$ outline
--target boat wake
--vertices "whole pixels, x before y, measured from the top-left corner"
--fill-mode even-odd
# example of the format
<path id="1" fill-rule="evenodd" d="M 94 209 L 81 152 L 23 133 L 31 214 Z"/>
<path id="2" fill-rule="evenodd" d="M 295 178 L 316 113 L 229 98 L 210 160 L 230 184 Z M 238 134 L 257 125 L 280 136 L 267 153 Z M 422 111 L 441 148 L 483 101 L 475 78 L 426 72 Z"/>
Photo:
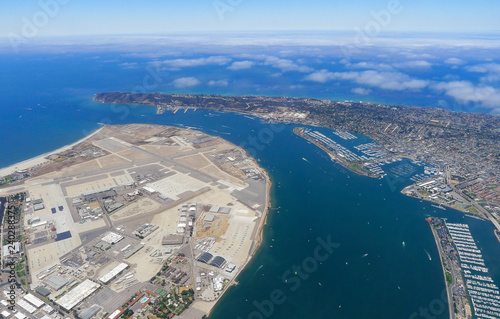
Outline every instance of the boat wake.
<path id="1" fill-rule="evenodd" d="M 427 255 L 429 260 L 431 261 L 432 260 L 431 256 L 428 251 L 424 249 L 424 250 Z"/>
<path id="2" fill-rule="evenodd" d="M 259 266 L 259 267 L 252 276 L 251 278 L 253 279 L 258 272 L 259 272 L 262 267 L 263 269 L 263 265 Z"/>

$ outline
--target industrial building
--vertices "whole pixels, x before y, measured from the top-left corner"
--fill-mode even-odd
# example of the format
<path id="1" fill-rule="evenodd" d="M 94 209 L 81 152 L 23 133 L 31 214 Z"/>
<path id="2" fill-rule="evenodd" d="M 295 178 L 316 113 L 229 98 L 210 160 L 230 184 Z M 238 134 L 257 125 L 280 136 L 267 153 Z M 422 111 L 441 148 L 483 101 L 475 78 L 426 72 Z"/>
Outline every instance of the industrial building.
<path id="1" fill-rule="evenodd" d="M 13 244 L 5 245 L 3 247 L 3 257 L 10 256 L 12 252 L 12 254 L 16 254 L 20 252 L 20 243 L 18 242 L 14 242 Z"/>
<path id="2" fill-rule="evenodd" d="M 126 259 L 130 257 L 145 246 L 142 243 L 137 245 L 130 250 L 124 253 L 124 254 L 123 258 Z"/>
<path id="3" fill-rule="evenodd" d="M 111 246 L 110 244 L 103 241 L 100 241 L 93 246 L 95 247 L 102 250 L 103 251 L 105 251 L 112 247 Z"/>
<path id="4" fill-rule="evenodd" d="M 16 305 L 20 307 L 29 313 L 32 314 L 36 311 L 36 308 L 24 300 L 22 299 L 21 299 L 17 301 Z"/>
<path id="5" fill-rule="evenodd" d="M 74 307 L 85 299 L 98 289 L 101 286 L 89 279 L 88 279 L 83 282 L 71 290 L 62 297 L 55 302 L 63 308 L 69 311 Z"/>
<path id="6" fill-rule="evenodd" d="M 226 260 L 222 257 L 220 256 L 216 256 L 210 263 L 210 265 L 220 268 L 224 268 L 222 267 L 226 264 Z"/>
<path id="7" fill-rule="evenodd" d="M 47 279 L 45 282 L 49 287 L 56 291 L 57 291 L 64 287 L 68 282 L 66 279 L 59 275 L 54 275 Z"/>
<path id="8" fill-rule="evenodd" d="M 209 211 L 211 213 L 218 213 L 220 208 L 220 206 L 215 205 L 211 207 Z"/>
<path id="9" fill-rule="evenodd" d="M 201 254 L 195 259 L 198 261 L 208 264 L 208 262 L 212 259 L 213 255 L 207 252 L 205 252 Z"/>
<path id="10" fill-rule="evenodd" d="M 42 310 L 46 313 L 50 315 L 55 312 L 55 309 L 49 305 L 44 305 L 46 306 L 42 307 Z"/>
<path id="11" fill-rule="evenodd" d="M 90 319 L 96 315 L 102 308 L 97 305 L 93 305 L 92 307 L 82 310 L 79 312 L 78 313 L 78 317 L 81 319 Z"/>
<path id="12" fill-rule="evenodd" d="M 121 263 L 118 265 L 106 274 L 99 279 L 102 283 L 107 284 L 124 270 L 128 268 L 130 266 L 129 265 L 125 263 Z"/>
<path id="13" fill-rule="evenodd" d="M 50 290 L 42 286 L 41 286 L 37 288 L 36 287 L 35 291 L 42 296 L 45 297 L 49 296 L 51 292 L 50 291 Z"/>
<path id="14" fill-rule="evenodd" d="M 20 319 L 26 319 L 26 316 L 22 313 L 19 311 L 15 314 L 15 318 Z"/>
<path id="15" fill-rule="evenodd" d="M 208 222 L 213 222 L 215 219 L 215 215 L 211 214 L 207 214 L 204 218 L 203 221 Z"/>
<path id="16" fill-rule="evenodd" d="M 162 238 L 162 245 L 182 245 L 184 241 L 184 237 L 183 235 L 169 234 L 171 235 L 167 235 Z"/>
<path id="17" fill-rule="evenodd" d="M 102 242 L 103 241 L 111 245 L 115 244 L 122 240 L 124 237 L 115 233 L 111 232 L 102 238 Z"/>
<path id="18" fill-rule="evenodd" d="M 44 302 L 32 294 L 30 293 L 26 295 L 25 294 L 24 299 L 32 304 L 37 308 L 39 308 L 43 306 L 44 304 Z"/>
<path id="19" fill-rule="evenodd" d="M 45 208 L 44 204 L 37 204 L 33 206 L 34 210 L 37 211 L 41 210 Z"/>

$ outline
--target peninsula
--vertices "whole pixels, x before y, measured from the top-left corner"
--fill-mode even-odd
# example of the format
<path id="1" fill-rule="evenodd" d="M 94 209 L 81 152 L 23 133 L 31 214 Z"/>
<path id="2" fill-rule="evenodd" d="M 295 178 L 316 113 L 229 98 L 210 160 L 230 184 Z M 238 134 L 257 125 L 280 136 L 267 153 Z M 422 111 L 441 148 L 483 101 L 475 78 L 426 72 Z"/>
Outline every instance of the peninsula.
<path id="1" fill-rule="evenodd" d="M 440 209 L 446 206 L 489 219 L 500 231 L 500 116 L 476 113 L 454 112 L 436 108 L 382 105 L 358 102 L 321 100 L 308 98 L 176 94 L 111 92 L 96 94 L 95 100 L 104 103 L 151 105 L 157 108 L 158 113 L 190 108 L 235 112 L 256 116 L 269 121 L 291 123 L 331 128 L 344 139 L 349 139 L 349 132 L 362 134 L 370 137 L 376 141 L 376 145 L 362 145 L 362 150 L 367 156 L 354 156 L 333 144 L 325 148 L 324 143 L 308 135 L 308 140 L 318 145 L 322 143 L 323 147 L 338 163 L 351 170 L 364 175 L 381 178 L 386 176 L 380 168 L 381 163 L 407 158 L 419 163 L 430 163 L 430 173 L 417 180 L 403 180 L 407 184 L 412 184 L 402 190 L 403 194 L 434 202 Z M 303 128 L 294 131 L 304 137 Z"/>
<path id="2" fill-rule="evenodd" d="M 90 136 L 68 147 L 16 165 L 7 172 L 18 179 L 9 181 L 0 190 L 0 209 L 5 210 L 1 233 L 3 244 L 2 266 L 9 271 L 2 272 L 2 282 L 10 283 L 12 311 L 19 310 L 39 319 L 47 314 L 60 318 L 127 318 L 135 314 L 156 318 L 170 318 L 177 315 L 187 318 L 201 318 L 208 314 L 258 249 L 268 209 L 270 182 L 266 172 L 242 149 L 220 138 L 189 129 L 147 124 L 103 126 Z"/>

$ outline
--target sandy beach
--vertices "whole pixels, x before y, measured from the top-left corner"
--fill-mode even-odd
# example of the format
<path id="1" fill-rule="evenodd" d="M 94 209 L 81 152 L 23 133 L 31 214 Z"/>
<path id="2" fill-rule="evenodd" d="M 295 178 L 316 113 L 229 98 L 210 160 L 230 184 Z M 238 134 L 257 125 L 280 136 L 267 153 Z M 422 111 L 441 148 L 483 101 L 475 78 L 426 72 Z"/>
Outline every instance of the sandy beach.
<path id="1" fill-rule="evenodd" d="M 53 151 L 48 152 L 33 158 L 20 162 L 4 168 L 0 168 L 0 176 L 6 176 L 18 170 L 23 170 L 43 163 L 48 162 L 47 157 L 52 154 L 62 152 L 72 148 L 74 146 L 88 139 L 99 132 L 103 128 L 99 128 L 86 137 L 84 137 L 76 142 L 62 147 Z"/>

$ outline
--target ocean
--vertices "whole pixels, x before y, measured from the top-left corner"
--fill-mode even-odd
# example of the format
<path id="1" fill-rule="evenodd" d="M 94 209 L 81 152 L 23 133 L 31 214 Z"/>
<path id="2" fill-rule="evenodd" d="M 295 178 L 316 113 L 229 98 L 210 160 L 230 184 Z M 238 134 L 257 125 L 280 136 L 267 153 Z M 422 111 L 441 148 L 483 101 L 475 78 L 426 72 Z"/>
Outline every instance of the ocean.
<path id="1" fill-rule="evenodd" d="M 407 178 L 378 180 L 359 176 L 344 169 L 330 160 L 324 152 L 293 134 L 293 124 L 270 124 L 257 119 L 237 114 L 199 110 L 156 115 L 155 107 L 99 104 L 91 99 L 96 92 L 131 90 L 143 76 L 144 70 L 124 70 L 111 63 L 96 63 L 97 59 L 109 59 L 113 56 L 65 55 L 12 56 L 0 61 L 0 97 L 0 133 L 2 137 L 0 167 L 6 166 L 55 149 L 78 140 L 98 128 L 101 124 L 148 123 L 189 127 L 223 138 L 246 149 L 270 175 L 273 184 L 271 194 L 272 202 L 261 248 L 237 279 L 238 285 L 230 288 L 215 308 L 210 318 L 425 318 L 426 314 L 438 318 L 448 318 L 448 308 L 441 299 L 445 284 L 437 250 L 430 228 L 424 218 L 431 216 L 445 217 L 450 221 L 468 224 L 496 284 L 500 285 L 500 244 L 493 234 L 493 226 L 487 222 L 471 218 L 449 209 L 445 211 L 433 207 L 428 203 L 404 196 L 398 191 L 412 182 Z M 250 138 L 264 136 L 257 145 L 250 144 Z M 325 254 L 318 258 L 318 246 Z M 322 133 L 329 134 L 330 130 L 319 128 Z M 216 93 L 233 93 L 225 89 Z"/>

